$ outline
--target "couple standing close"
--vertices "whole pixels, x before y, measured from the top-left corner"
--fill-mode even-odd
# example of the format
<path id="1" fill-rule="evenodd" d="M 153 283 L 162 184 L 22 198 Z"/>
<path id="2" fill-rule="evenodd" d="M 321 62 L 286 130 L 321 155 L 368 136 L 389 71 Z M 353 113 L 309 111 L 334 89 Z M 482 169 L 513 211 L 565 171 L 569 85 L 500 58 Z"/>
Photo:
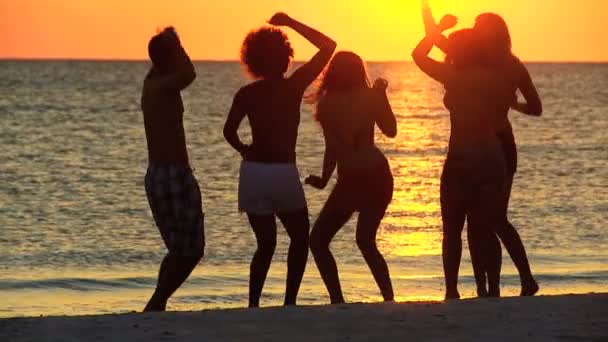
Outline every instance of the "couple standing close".
<path id="1" fill-rule="evenodd" d="M 359 212 L 356 241 L 386 301 L 394 299 L 388 268 L 375 243 L 377 229 L 392 198 L 393 178 L 386 158 L 374 144 L 374 129 L 376 124 L 386 136 L 396 137 L 396 120 L 386 96 L 387 81 L 380 79 L 370 86 L 363 61 L 351 52 L 339 52 L 332 58 L 336 45 L 331 39 L 280 12 L 269 21 L 271 25 L 291 27 L 319 48 L 319 52 L 307 63 L 285 78 L 293 53 L 287 37 L 277 28 L 263 28 L 249 34 L 243 45 L 241 58 L 256 81 L 240 90 L 236 95 L 224 129 L 226 140 L 243 156 L 239 188 L 239 208 L 247 214 L 257 240 L 258 248 L 251 263 L 249 305 L 257 308 L 276 243 L 276 215 L 281 220 L 290 237 L 285 305 L 295 304 L 310 248 L 333 303 L 344 303 L 335 261 L 329 249 L 330 241 L 355 211 Z M 517 248 L 523 250 L 525 265 L 518 268 L 522 277 L 522 294 L 536 284 L 531 274 L 526 274 L 527 259 L 516 231 L 501 228 L 506 221 L 505 155 L 502 148 L 490 148 L 505 128 L 506 115 L 518 88 L 517 82 L 495 82 L 499 66 L 489 67 L 479 59 L 474 64 L 467 60 L 474 50 L 483 55 L 480 48 L 456 33 L 446 39 L 441 36 L 441 26 L 449 27 L 444 20 L 436 27 L 426 6 L 427 36 L 414 51 L 414 59 L 423 71 L 446 85 L 446 104 L 451 111 L 452 133 L 448 157 L 442 178 L 442 213 L 444 224 L 444 267 L 446 278 L 446 299 L 459 297 L 456 287 L 461 248 L 460 232 L 468 215 L 471 253 L 480 295 L 495 294 L 496 280 L 496 257 L 496 233 L 502 239 L 517 265 Z M 202 257 L 204 245 L 203 216 L 200 191 L 189 167 L 182 120 L 183 108 L 180 94 L 195 78 L 194 69 L 173 29 L 168 29 L 151 39 L 149 51 L 153 66 L 144 83 L 142 103 L 150 161 L 145 183 L 149 202 L 157 225 L 169 251 L 161 265 L 157 287 L 145 311 L 164 311 L 168 299 L 185 280 Z M 309 176 L 305 182 L 316 188 L 325 188 L 337 166 L 338 181 L 310 234 L 306 201 L 295 161 L 295 149 L 300 118 L 300 105 L 306 89 L 330 63 L 315 97 L 317 119 L 323 129 L 326 146 L 321 177 Z M 253 141 L 250 147 L 241 142 L 237 134 L 238 127 L 246 115 L 252 128 Z M 448 56 L 446 63 L 439 63 L 426 57 L 434 43 L 445 48 Z M 506 236 L 514 233 L 521 246 L 510 248 Z M 499 214 L 504 206 L 504 220 Z"/>
<path id="2" fill-rule="evenodd" d="M 441 178 L 441 207 L 443 226 L 443 260 L 446 285 L 446 299 L 456 299 L 460 297 L 457 286 L 462 247 L 461 235 L 466 218 L 467 223 L 469 247 L 479 297 L 500 297 L 501 248 L 499 240 L 503 242 L 518 270 L 521 281 L 521 296 L 535 295 L 540 289 L 531 272 L 525 249 L 518 233 L 508 220 L 507 215 L 512 184 L 517 167 L 517 152 L 512 128 L 508 116 L 510 108 L 528 115 L 537 116 L 542 115 L 542 103 L 525 65 L 511 52 L 511 40 L 508 27 L 501 17 L 492 13 L 485 13 L 477 16 L 474 28 L 456 31 L 446 38 L 441 33 L 457 24 L 457 18 L 448 14 L 436 25 L 427 1 L 423 0 L 423 17 L 427 35 L 413 51 L 412 57 L 419 68 L 430 77 L 443 84 L 446 91 L 443 103 L 450 112 L 451 130 L 448 153 Z M 427 57 L 434 45 L 446 53 L 446 62 L 439 62 Z M 523 103 L 518 102 L 517 91 L 521 92 L 525 99 Z"/>

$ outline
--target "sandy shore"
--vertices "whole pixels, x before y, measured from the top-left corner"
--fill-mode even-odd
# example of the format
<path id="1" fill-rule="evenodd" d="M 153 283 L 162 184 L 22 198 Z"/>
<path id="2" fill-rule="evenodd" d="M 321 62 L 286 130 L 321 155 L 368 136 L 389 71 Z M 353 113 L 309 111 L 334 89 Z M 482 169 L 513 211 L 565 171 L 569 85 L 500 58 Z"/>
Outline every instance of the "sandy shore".
<path id="1" fill-rule="evenodd" d="M 0 341 L 195 341 L 390 341 L 608 341 L 608 294 L 590 294 L 548 297 L 491 299 L 468 300 L 444 303 L 354 304 L 338 306 L 271 308 L 259 310 L 214 310 L 199 312 L 175 312 L 159 314 L 138 314 L 72 317 L 17 318 L 0 320 Z"/>

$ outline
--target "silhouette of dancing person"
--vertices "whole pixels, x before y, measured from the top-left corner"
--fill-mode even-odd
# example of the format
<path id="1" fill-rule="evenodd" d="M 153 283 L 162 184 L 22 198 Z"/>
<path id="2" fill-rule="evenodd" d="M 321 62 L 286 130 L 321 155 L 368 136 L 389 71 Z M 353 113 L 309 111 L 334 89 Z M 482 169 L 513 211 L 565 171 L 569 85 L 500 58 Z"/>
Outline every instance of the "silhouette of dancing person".
<path id="1" fill-rule="evenodd" d="M 296 146 L 300 116 L 300 107 L 305 90 L 317 78 L 329 61 L 337 45 L 329 38 L 283 13 L 277 13 L 268 21 L 271 25 L 289 27 L 304 37 L 319 49 L 311 60 L 299 68 L 289 77 L 284 77 L 294 53 L 286 35 L 278 28 L 264 27 L 248 34 L 242 46 L 241 60 L 255 81 L 239 90 L 235 96 L 224 129 L 224 136 L 233 148 L 240 153 L 243 159 L 240 171 L 238 202 L 240 210 L 246 212 L 257 241 L 257 249 L 253 257 L 250 270 L 249 307 L 258 307 L 263 287 L 275 249 L 277 229 L 275 215 L 280 219 L 291 240 L 288 255 L 288 270 L 284 305 L 295 305 L 297 296 L 305 269 L 308 255 L 310 226 L 305 196 L 296 165 Z M 248 145 L 240 141 L 237 130 L 246 115 L 252 130 L 252 144 Z"/>
<path id="2" fill-rule="evenodd" d="M 508 27 L 501 17 L 493 13 L 483 13 L 476 18 L 474 30 L 484 51 L 485 64 L 502 72 L 504 78 L 511 82 L 514 93 L 519 89 L 527 102 L 523 103 L 514 102 L 511 108 L 528 115 L 537 116 L 542 115 L 542 105 L 538 93 L 526 68 L 518 58 L 514 56 L 511 50 L 511 40 Z M 517 167 L 517 150 L 511 124 L 508 118 L 508 107 L 503 115 L 505 119 L 504 129 L 498 134 L 502 143 L 507 163 L 507 179 L 505 185 L 503 197 L 503 209 L 504 223 L 495 229 L 498 236 L 505 246 L 518 270 L 522 285 L 521 296 L 533 296 L 540 288 L 532 275 L 525 249 L 519 235 L 507 217 L 508 207 L 513 180 Z M 427 29 L 435 24 L 430 8 L 425 1 L 423 13 L 424 22 Z M 447 38 L 439 37 L 437 46 L 447 53 Z M 448 15 L 443 18 L 445 27 L 445 21 L 456 24 L 455 16 Z M 482 274 L 478 264 L 474 262 L 473 266 L 477 273 Z"/>
<path id="3" fill-rule="evenodd" d="M 521 61 L 512 53 L 510 33 L 506 22 L 499 15 L 492 13 L 483 13 L 476 18 L 474 29 L 480 39 L 488 65 L 493 67 L 500 71 L 511 84 L 514 92 L 519 90 L 524 98 L 525 102 L 514 102 L 510 109 L 532 116 L 541 116 L 543 109 L 540 97 L 527 69 Z M 502 143 L 507 163 L 507 176 L 503 196 L 503 205 L 502 210 L 503 222 L 494 229 L 510 255 L 518 271 L 521 281 L 521 296 L 532 296 L 538 292 L 539 286 L 532 274 L 524 245 L 517 231 L 509 221 L 507 216 L 510 196 L 514 178 L 517 168 L 517 149 L 511 123 L 508 118 L 508 113 L 504 113 L 505 121 L 504 129 L 499 132 L 499 137 Z"/>
<path id="4" fill-rule="evenodd" d="M 306 183 L 321 190 L 326 187 L 336 167 L 338 171 L 338 180 L 313 227 L 311 235 L 311 249 L 320 273 L 329 293 L 332 304 L 345 303 L 339 279 L 337 266 L 329 247 L 332 239 L 355 212 L 359 212 L 356 233 L 356 242 L 378 285 L 385 301 L 394 301 L 394 295 L 388 268 L 386 263 L 376 244 L 376 234 L 393 194 L 393 178 L 388 161 L 374 143 L 374 131 L 376 124 L 386 136 L 393 138 L 397 135 L 396 119 L 386 95 L 387 81 L 380 78 L 370 87 L 364 63 L 358 55 L 350 52 L 338 52 L 331 62 L 316 95 L 316 118 L 321 125 L 325 140 L 325 149 L 322 176 L 311 176 L 306 179 Z"/>
<path id="5" fill-rule="evenodd" d="M 183 124 L 183 115 L 184 109 L 180 92 L 189 86 L 194 80 L 196 76 L 193 64 L 184 50 L 174 29 L 169 27 L 149 41 L 149 56 L 153 64 L 144 81 L 141 101 L 147 142 L 149 163 L 145 179 L 146 193 L 153 216 L 168 252 L 161 263 L 156 290 L 143 311 L 165 311 L 168 299 L 185 281 L 202 258 L 205 244 L 202 204 L 200 189 L 190 167 Z"/>
<path id="6" fill-rule="evenodd" d="M 500 73 L 484 65 L 483 52 L 472 29 L 454 32 L 447 41 L 441 34 L 442 30 L 455 24 L 455 19 L 448 17 L 439 26 L 427 27 L 427 35 L 415 49 L 412 56 L 422 71 L 445 86 L 446 92 L 444 103 L 450 111 L 451 129 L 449 148 L 441 180 L 441 201 L 444 236 L 442 245 L 446 288 L 446 299 L 460 298 L 457 288 L 458 272 L 462 249 L 461 235 L 465 218 L 468 222 L 470 247 L 479 296 L 500 296 L 500 244 L 493 229 L 500 223 L 500 210 L 506 170 L 504 151 L 497 134 L 504 119 L 500 114 L 512 104 L 513 96 L 507 82 L 500 78 Z M 434 44 L 441 46 L 447 50 L 446 62 L 442 63 L 431 59 L 428 54 Z M 424 12 L 429 9 L 424 5 Z"/>

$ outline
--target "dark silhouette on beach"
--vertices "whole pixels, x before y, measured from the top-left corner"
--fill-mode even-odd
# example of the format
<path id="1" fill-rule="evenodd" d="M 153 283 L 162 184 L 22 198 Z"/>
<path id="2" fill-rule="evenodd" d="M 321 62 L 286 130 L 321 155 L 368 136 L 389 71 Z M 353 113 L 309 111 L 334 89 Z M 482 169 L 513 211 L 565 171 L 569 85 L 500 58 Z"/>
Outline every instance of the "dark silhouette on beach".
<path id="1" fill-rule="evenodd" d="M 204 229 L 201 194 L 197 180 L 193 176 L 189 161 L 183 123 L 183 115 L 184 109 L 180 92 L 189 86 L 196 77 L 194 67 L 173 28 L 167 28 L 149 41 L 149 55 L 153 65 L 147 75 L 144 82 L 141 101 L 147 141 L 149 164 L 145 178 L 145 188 L 152 213 L 168 252 L 161 264 L 156 289 L 144 311 L 164 311 L 168 300 L 189 276 L 203 256 L 204 246 Z"/>
<path id="2" fill-rule="evenodd" d="M 385 301 L 394 301 L 394 294 L 387 265 L 376 244 L 376 234 L 393 194 L 393 178 L 388 161 L 374 143 L 374 131 L 376 124 L 386 136 L 393 138 L 397 135 L 396 119 L 386 95 L 387 81 L 380 78 L 370 87 L 364 63 L 358 55 L 350 52 L 338 52 L 331 62 L 316 95 L 316 118 L 322 127 L 325 140 L 325 149 L 322 176 L 311 176 L 307 178 L 306 183 L 321 190 L 326 187 L 335 169 L 338 169 L 338 181 L 314 225 L 311 235 L 311 249 L 320 273 L 329 293 L 332 304 L 345 303 L 340 284 L 336 263 L 329 248 L 332 239 L 355 212 L 359 212 L 356 233 L 356 242 L 378 285 Z"/>
<path id="3" fill-rule="evenodd" d="M 540 97 L 526 67 L 511 51 L 511 40 L 508 27 L 503 18 L 493 13 L 485 13 L 478 16 L 475 23 L 474 30 L 480 38 L 487 64 L 500 71 L 505 78 L 510 82 L 514 93 L 519 90 L 524 98 L 525 102 L 514 102 L 510 108 L 530 116 L 541 116 L 543 110 Z M 539 287 L 532 274 L 524 245 L 517 231 L 507 218 L 509 201 L 515 174 L 517 170 L 517 149 L 512 127 L 506 112 L 505 117 L 505 124 L 499 135 L 507 161 L 507 177 L 503 195 L 503 204 L 502 208 L 503 222 L 494 229 L 510 255 L 519 273 L 522 287 L 521 296 L 530 296 L 538 293 Z"/>
<path id="4" fill-rule="evenodd" d="M 295 150 L 300 120 L 300 107 L 306 88 L 317 78 L 329 61 L 336 47 L 336 43 L 328 37 L 282 13 L 277 13 L 268 21 L 271 25 L 289 27 L 304 37 L 319 49 L 312 59 L 299 68 L 289 77 L 284 76 L 289 67 L 293 54 L 293 50 L 286 35 L 279 28 L 265 27 L 248 34 L 242 46 L 241 60 L 256 81 L 240 89 L 236 94 L 224 128 L 224 137 L 242 157 L 239 188 L 239 210 L 246 212 L 257 241 L 257 248 L 251 263 L 249 297 L 249 307 L 258 307 L 263 287 L 275 249 L 277 229 L 275 215 L 280 219 L 291 239 L 288 256 L 288 270 L 284 305 L 295 305 L 297 296 L 306 265 L 309 245 L 309 222 L 307 204 L 297 168 Z M 240 124 L 246 116 L 251 126 L 253 142 L 248 146 L 240 140 L 237 132 Z"/>
<path id="5" fill-rule="evenodd" d="M 511 40 L 508 28 L 504 20 L 499 15 L 492 13 L 483 13 L 476 18 L 474 30 L 476 43 L 483 49 L 483 64 L 501 73 L 501 77 L 511 84 L 514 101 L 508 109 L 503 106 L 498 107 L 504 116 L 503 127 L 498 134 L 503 147 L 504 155 L 506 159 L 506 179 L 503 190 L 502 203 L 502 209 L 503 223 L 498 225 L 494 230 L 504 244 L 519 272 L 522 286 L 521 296 L 532 296 L 540 289 L 531 272 L 525 249 L 519 235 L 507 218 L 508 206 L 513 180 L 517 166 L 517 152 L 511 124 L 508 118 L 509 109 L 514 109 L 528 115 L 537 116 L 542 115 L 542 105 L 537 91 L 525 66 L 511 51 Z M 428 2 L 423 1 L 423 18 L 427 32 L 432 31 L 435 24 Z M 457 21 L 453 15 L 445 15 L 438 25 L 441 29 L 449 28 L 455 25 Z M 436 45 L 444 52 L 448 53 L 448 39 L 442 36 L 436 36 Z M 483 266 L 474 260 L 473 265 L 474 270 L 478 277 L 484 277 Z M 456 262 L 460 263 L 459 257 L 450 264 L 450 273 L 458 272 Z M 517 102 L 516 91 L 521 91 L 526 102 L 522 103 Z M 484 295 L 485 291 L 481 290 L 477 294 Z"/>
<path id="6" fill-rule="evenodd" d="M 461 30 L 451 34 L 447 41 L 447 54 L 445 62 L 438 62 L 427 56 L 435 43 L 446 44 L 440 27 L 427 27 L 427 35 L 416 48 L 412 55 L 416 64 L 428 75 L 443 84 L 446 89 L 445 104 L 450 111 L 451 131 L 448 154 L 441 179 L 441 206 L 444 231 L 443 248 L 444 271 L 446 280 L 446 299 L 458 298 L 457 281 L 462 248 L 461 236 L 465 218 L 468 224 L 470 250 L 479 296 L 500 296 L 500 265 L 501 255 L 500 244 L 493 228 L 500 224 L 503 188 L 506 180 L 506 163 L 503 149 L 498 134 L 504 120 L 504 114 L 513 102 L 513 96 L 508 83 L 500 77 L 500 73 L 485 65 L 483 52 L 473 29 Z"/>

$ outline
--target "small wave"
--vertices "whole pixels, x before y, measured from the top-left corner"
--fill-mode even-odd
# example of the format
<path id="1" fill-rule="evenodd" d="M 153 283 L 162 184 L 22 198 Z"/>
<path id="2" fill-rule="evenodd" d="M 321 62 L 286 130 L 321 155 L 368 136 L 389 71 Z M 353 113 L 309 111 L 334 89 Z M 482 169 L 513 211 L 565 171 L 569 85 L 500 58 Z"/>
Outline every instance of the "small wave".
<path id="1" fill-rule="evenodd" d="M 65 290 L 83 292 L 128 290 L 154 287 L 156 283 L 156 277 L 127 277 L 125 278 L 104 279 L 82 278 L 59 278 L 34 280 L 14 279 L 0 279 L 0 291 Z M 608 282 L 608 271 L 593 271 L 589 272 L 557 274 L 543 273 L 536 275 L 537 280 L 544 283 L 559 282 Z M 212 288 L 239 285 L 245 285 L 248 277 L 201 276 L 188 279 L 188 286 Z M 443 276 L 434 276 L 414 277 L 405 279 L 396 277 L 398 282 L 417 283 L 442 282 Z M 519 277 L 514 274 L 502 275 L 503 283 L 514 283 L 518 282 Z M 464 283 L 474 282 L 474 278 L 469 275 L 461 275 L 460 280 Z M 273 281 L 271 276 L 269 282 Z"/>
<path id="2" fill-rule="evenodd" d="M 72 278 L 61 278 L 33 280 L 8 279 L 0 280 L 0 291 L 5 290 L 54 290 L 91 291 L 108 291 L 118 289 L 135 289 L 145 287 L 153 286 L 156 280 L 151 277 L 134 277 L 130 278 L 108 279 Z"/>

